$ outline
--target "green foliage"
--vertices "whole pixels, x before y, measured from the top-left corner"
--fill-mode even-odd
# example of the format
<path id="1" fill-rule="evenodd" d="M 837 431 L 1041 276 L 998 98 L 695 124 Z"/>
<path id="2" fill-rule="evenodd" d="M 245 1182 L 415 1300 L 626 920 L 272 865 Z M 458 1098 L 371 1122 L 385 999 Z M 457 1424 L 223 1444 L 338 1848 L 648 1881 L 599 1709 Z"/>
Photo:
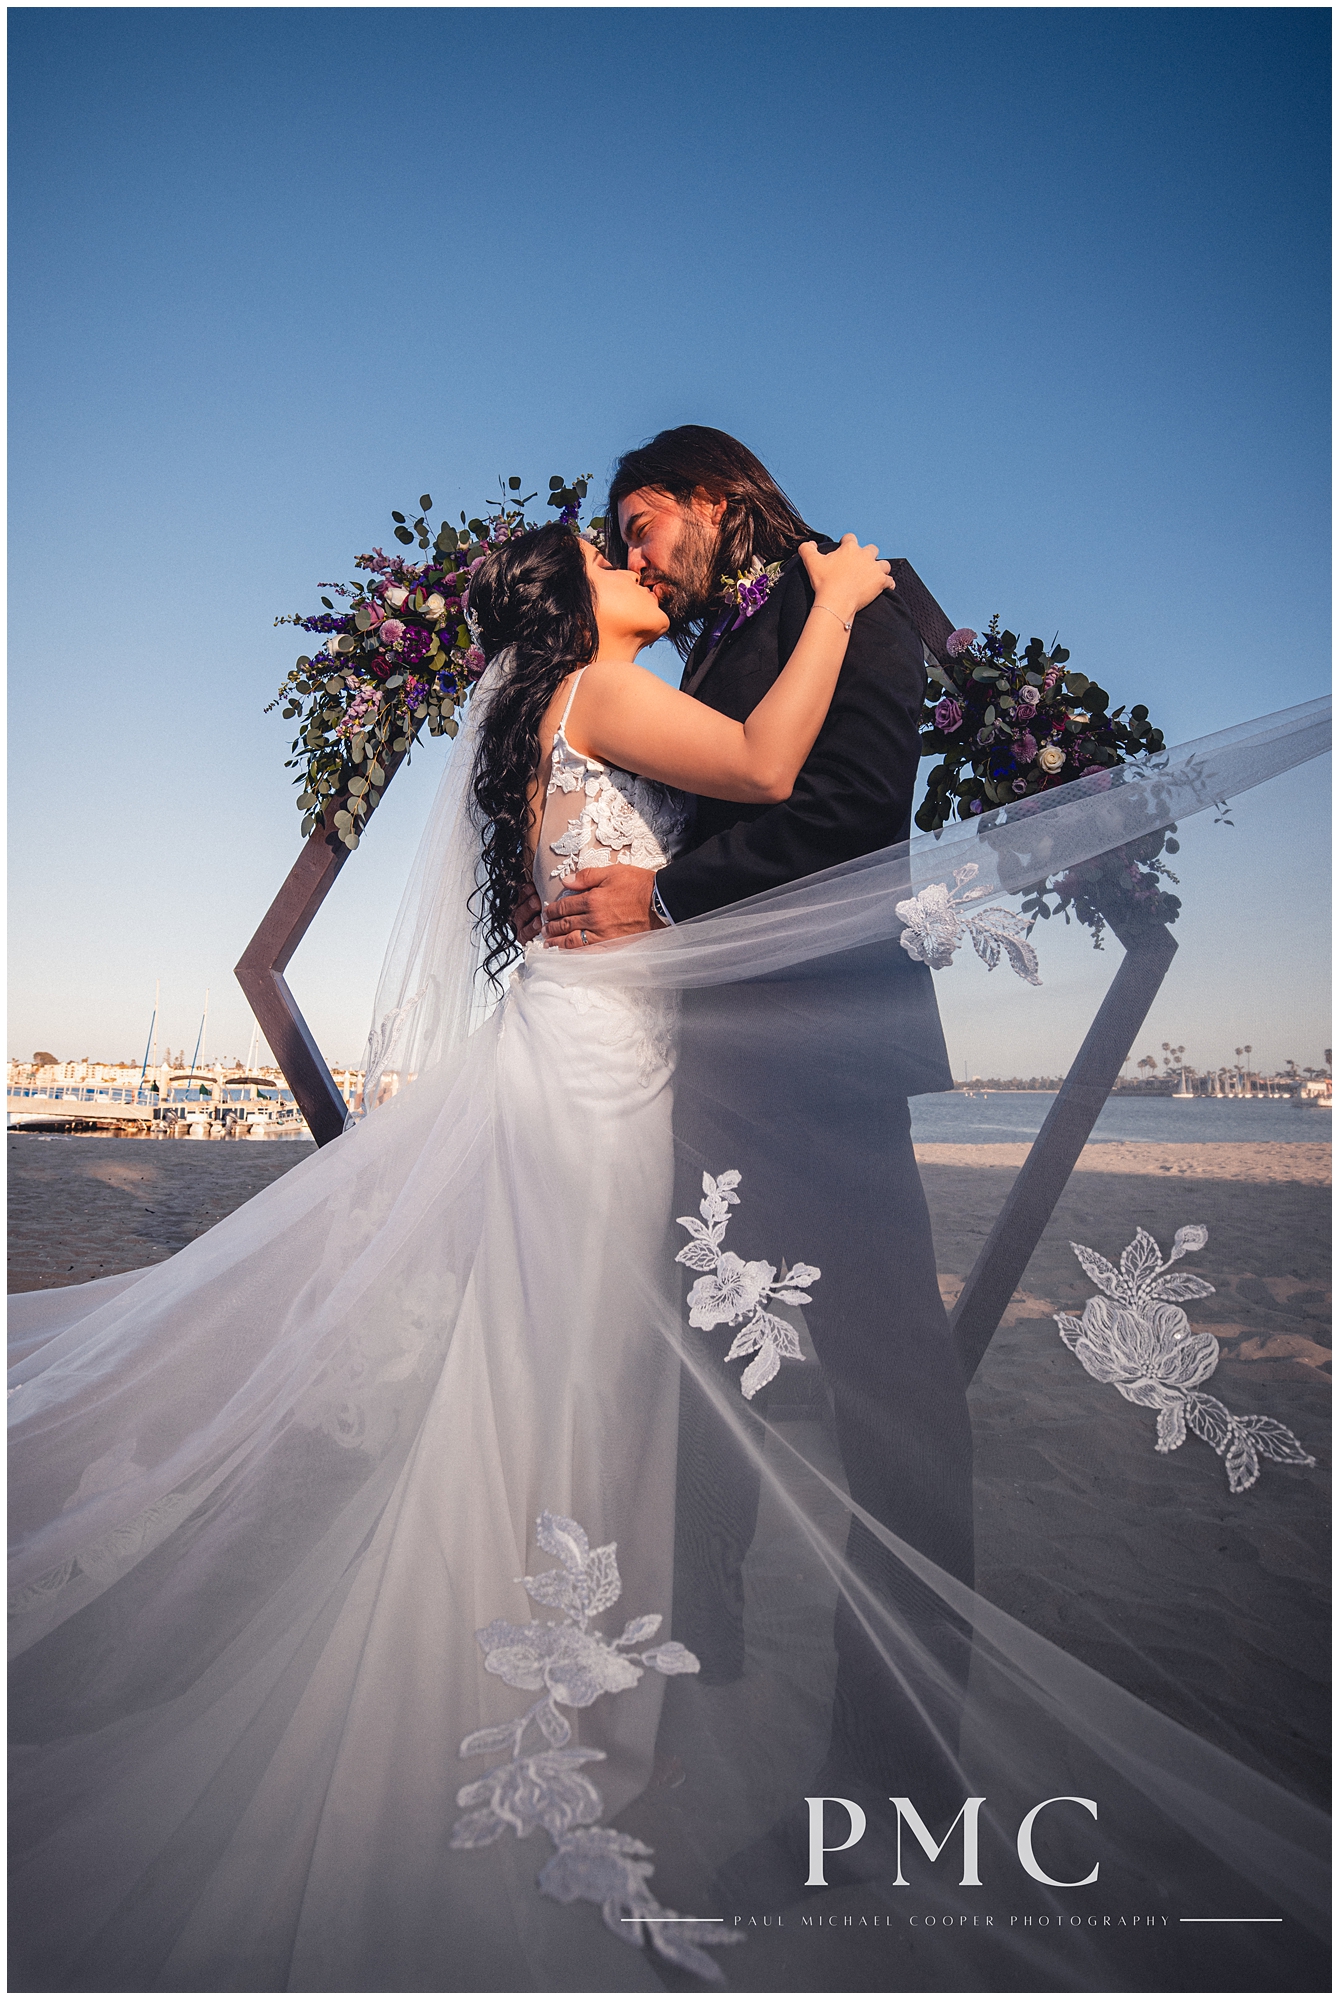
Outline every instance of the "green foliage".
<path id="1" fill-rule="evenodd" d="M 522 480 L 514 475 L 499 484 L 500 497 L 473 518 L 431 526 L 432 496 L 421 494 L 417 516 L 391 510 L 394 537 L 406 550 L 417 547 L 419 560 L 374 549 L 358 557 L 351 582 L 320 585 L 344 602 L 322 594 L 320 614 L 281 616 L 274 624 L 294 624 L 317 638 L 315 653 L 300 655 L 269 707 L 299 726 L 285 766 L 294 772 L 304 838 L 318 831 L 353 850 L 396 765 L 411 754 L 425 727 L 430 736 L 456 737 L 459 714 L 485 665 L 469 627 L 468 594 L 471 571 L 489 551 L 534 526 L 523 511 L 536 494 L 521 496 Z M 550 477 L 548 502 L 572 528 L 603 546 L 602 520 L 579 526 L 590 477 Z"/>

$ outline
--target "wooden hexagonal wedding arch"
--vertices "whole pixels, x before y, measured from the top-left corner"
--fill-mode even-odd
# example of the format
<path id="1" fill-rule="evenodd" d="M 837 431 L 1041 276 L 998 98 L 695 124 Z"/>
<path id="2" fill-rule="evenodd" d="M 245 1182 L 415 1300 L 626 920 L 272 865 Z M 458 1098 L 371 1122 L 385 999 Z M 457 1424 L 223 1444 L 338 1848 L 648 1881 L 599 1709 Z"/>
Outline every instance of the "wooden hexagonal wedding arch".
<path id="1" fill-rule="evenodd" d="M 1108 991 L 950 1316 L 967 1377 L 975 1373 L 1137 1036 L 1177 949 L 1167 926 L 1153 921 L 1135 929 L 1124 915 L 1106 920 L 1125 952 Z M 334 814 L 348 803 L 341 795 L 330 802 L 320 826 L 309 836 L 235 970 L 265 1038 L 319 1147 L 337 1138 L 344 1129 L 347 1108 L 286 980 L 285 971 L 350 854 L 334 831 Z M 941 660 L 952 624 L 907 559 L 893 559 L 892 573 L 931 662 Z M 404 757 L 385 758 L 386 785 Z"/>

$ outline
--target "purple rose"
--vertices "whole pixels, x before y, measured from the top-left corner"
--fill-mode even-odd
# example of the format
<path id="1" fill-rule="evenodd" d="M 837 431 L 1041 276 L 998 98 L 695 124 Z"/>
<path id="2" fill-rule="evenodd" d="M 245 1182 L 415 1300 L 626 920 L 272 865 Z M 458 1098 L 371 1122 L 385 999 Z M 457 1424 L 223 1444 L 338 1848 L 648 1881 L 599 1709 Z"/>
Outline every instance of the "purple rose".
<path id="1" fill-rule="evenodd" d="M 1019 708 L 1035 708 L 1040 700 L 1040 690 L 1028 682 L 1019 690 L 1016 698 Z"/>
<path id="2" fill-rule="evenodd" d="M 960 728 L 963 720 L 963 711 L 959 701 L 947 695 L 940 699 L 934 711 L 935 726 L 944 733 L 952 733 Z"/>
<path id="3" fill-rule="evenodd" d="M 971 814 L 980 814 L 983 810 L 982 802 L 978 799 L 972 799 L 970 807 Z"/>
<path id="4" fill-rule="evenodd" d="M 969 628 L 960 628 L 950 634 L 945 644 L 946 653 L 951 657 L 958 657 L 975 643 L 978 635 Z"/>

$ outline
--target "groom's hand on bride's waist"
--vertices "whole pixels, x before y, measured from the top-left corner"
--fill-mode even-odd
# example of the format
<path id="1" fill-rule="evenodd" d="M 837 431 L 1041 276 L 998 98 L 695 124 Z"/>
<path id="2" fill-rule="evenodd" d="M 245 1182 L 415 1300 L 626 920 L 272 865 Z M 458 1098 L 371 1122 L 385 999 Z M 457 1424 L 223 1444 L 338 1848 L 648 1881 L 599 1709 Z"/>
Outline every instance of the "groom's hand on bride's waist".
<path id="1" fill-rule="evenodd" d="M 569 949 L 636 934 L 662 927 L 650 904 L 657 871 L 629 865 L 615 865 L 605 868 L 581 870 L 568 877 L 562 898 L 550 905 L 545 934 L 548 945 Z"/>
<path id="2" fill-rule="evenodd" d="M 513 927 L 519 944 L 524 947 L 540 935 L 542 928 L 542 911 L 539 897 L 534 887 L 526 889 L 514 908 L 512 916 Z"/>

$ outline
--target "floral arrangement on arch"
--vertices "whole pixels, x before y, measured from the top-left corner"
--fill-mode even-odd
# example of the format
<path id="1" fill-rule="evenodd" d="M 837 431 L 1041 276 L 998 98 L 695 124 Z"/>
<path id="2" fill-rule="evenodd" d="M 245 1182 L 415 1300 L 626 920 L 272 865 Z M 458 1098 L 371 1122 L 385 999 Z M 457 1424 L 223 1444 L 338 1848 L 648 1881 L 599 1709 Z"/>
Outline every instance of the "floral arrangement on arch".
<path id="1" fill-rule="evenodd" d="M 915 818 L 923 831 L 939 831 L 955 815 L 964 820 L 1165 747 L 1162 733 L 1150 724 L 1145 705 L 1110 710 L 1110 695 L 1084 674 L 1067 669 L 1068 650 L 1053 643 L 1049 653 L 1034 636 L 1020 654 L 1017 635 L 1000 629 L 997 616 L 983 637 L 965 627 L 949 635 L 944 664 L 932 663 L 928 673 L 941 692 L 933 702 L 927 695 L 920 741 L 922 757 L 936 755 L 942 760 L 929 772 L 927 795 Z"/>
<path id="2" fill-rule="evenodd" d="M 927 673 L 940 690 L 937 700 L 926 699 L 920 743 L 922 757 L 939 755 L 915 823 L 927 832 L 939 832 L 954 815 L 964 821 L 1000 808 L 1029 811 L 1028 802 L 1065 784 L 1106 770 L 1115 783 L 1117 767 L 1133 758 L 1153 756 L 1165 748 L 1162 732 L 1152 725 L 1145 705 L 1111 708 L 1109 693 L 1082 673 L 1068 669 L 1069 651 L 1053 642 L 1049 653 L 1035 636 L 1020 653 L 1017 634 L 1001 630 L 996 616 L 983 636 L 964 628 L 952 633 L 945 644 L 945 664 L 931 663 Z M 1118 911 L 1140 921 L 1175 922 L 1181 904 L 1163 885 L 1178 880 L 1160 857 L 1180 851 L 1173 824 L 1033 887 L 1020 906 L 1029 928 L 1038 918 L 1071 917 L 1092 932 L 1095 948 L 1101 949 L 1108 916 Z"/>
<path id="3" fill-rule="evenodd" d="M 409 551 L 416 545 L 422 560 L 373 548 L 353 563 L 364 574 L 348 583 L 321 583 L 323 611 L 275 618 L 318 637 L 317 647 L 298 658 L 266 712 L 283 702 L 282 715 L 300 724 L 285 767 L 296 771 L 303 836 L 311 835 L 329 815 L 332 832 L 353 850 L 396 762 L 410 754 L 425 725 L 432 736 L 457 734 L 459 712 L 485 665 L 469 625 L 469 578 L 492 549 L 536 525 L 524 513 L 535 494 L 521 497 L 522 480 L 512 475 L 482 516 L 430 527 L 431 498 L 423 493 L 416 518 L 392 511 L 393 535 Z M 602 545 L 602 518 L 578 525 L 590 475 L 569 481 L 550 477 L 548 502 L 561 520 Z"/>

